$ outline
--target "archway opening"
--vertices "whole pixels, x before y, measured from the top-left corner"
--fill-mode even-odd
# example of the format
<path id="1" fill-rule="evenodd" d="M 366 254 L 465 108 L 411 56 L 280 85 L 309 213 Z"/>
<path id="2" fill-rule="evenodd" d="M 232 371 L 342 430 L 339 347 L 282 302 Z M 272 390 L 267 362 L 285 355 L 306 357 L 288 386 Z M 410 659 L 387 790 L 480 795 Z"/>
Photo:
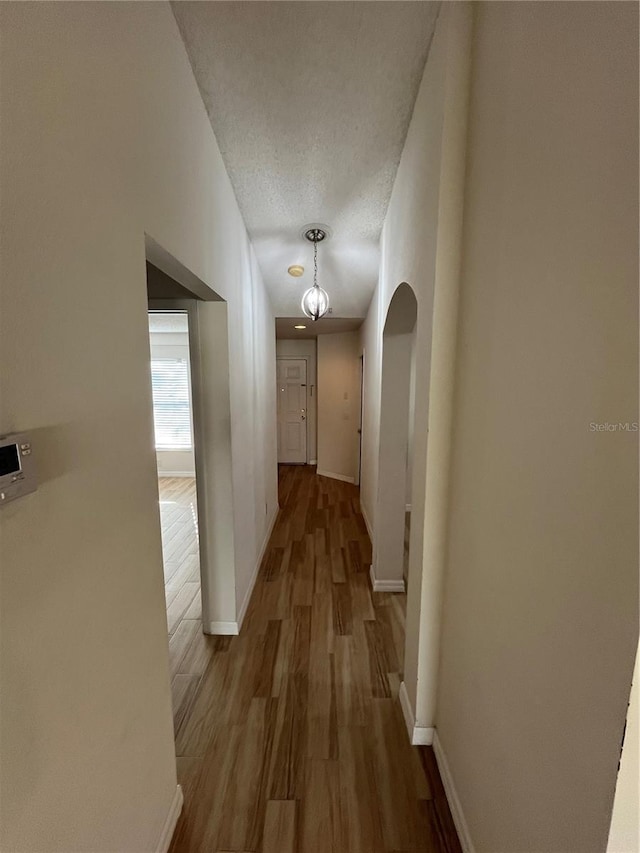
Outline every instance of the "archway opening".
<path id="1" fill-rule="evenodd" d="M 410 495 L 413 446 L 413 408 L 415 380 L 415 334 L 417 315 L 417 301 L 413 290 L 408 283 L 401 283 L 396 290 L 389 305 L 383 332 L 378 485 L 374 550 L 371 578 L 374 591 L 404 592 L 406 588 L 409 559 L 408 549 L 409 543 L 408 527 L 410 523 L 411 499 Z"/>

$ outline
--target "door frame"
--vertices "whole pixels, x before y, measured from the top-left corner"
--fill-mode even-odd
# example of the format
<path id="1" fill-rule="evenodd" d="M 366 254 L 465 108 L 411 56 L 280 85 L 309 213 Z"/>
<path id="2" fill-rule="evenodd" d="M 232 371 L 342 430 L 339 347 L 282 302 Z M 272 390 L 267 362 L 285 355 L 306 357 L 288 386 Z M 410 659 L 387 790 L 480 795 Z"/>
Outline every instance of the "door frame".
<path id="1" fill-rule="evenodd" d="M 192 375 L 194 446 L 199 526 L 199 540 L 203 630 L 205 634 L 224 635 L 239 633 L 238 610 L 235 591 L 236 569 L 235 546 L 235 505 L 232 480 L 233 466 L 232 452 L 229 349 L 228 344 L 228 304 L 225 300 L 166 250 L 149 235 L 144 233 L 144 259 L 180 287 L 181 293 L 162 295 L 157 298 L 149 295 L 149 280 L 147 275 L 147 309 L 170 310 L 187 310 L 189 322 L 191 377 Z M 159 506 L 156 506 L 158 522 L 158 536 L 160 532 Z"/>
<path id="2" fill-rule="evenodd" d="M 309 402 L 310 394 L 309 390 L 311 386 L 308 381 L 309 377 L 309 357 L 305 355 L 298 356 L 290 355 L 276 355 L 276 377 L 277 375 L 277 361 L 305 361 L 306 367 L 306 393 L 305 397 L 307 405 L 306 410 L 307 416 L 305 420 L 306 455 L 306 461 L 302 464 L 310 465 L 309 425 Z M 317 414 L 316 416 L 316 445 L 317 443 Z M 288 464 L 286 463 L 278 463 L 279 464 Z M 317 387 L 316 392 L 317 395 Z M 277 410 L 276 415 L 277 418 Z"/>
<path id="3" fill-rule="evenodd" d="M 359 416 L 359 427 L 358 431 L 359 441 L 358 463 L 357 476 L 355 483 L 359 487 L 361 483 L 362 467 L 363 428 L 364 422 L 364 381 L 365 359 L 364 347 L 359 357 L 359 379 L 360 383 Z"/>

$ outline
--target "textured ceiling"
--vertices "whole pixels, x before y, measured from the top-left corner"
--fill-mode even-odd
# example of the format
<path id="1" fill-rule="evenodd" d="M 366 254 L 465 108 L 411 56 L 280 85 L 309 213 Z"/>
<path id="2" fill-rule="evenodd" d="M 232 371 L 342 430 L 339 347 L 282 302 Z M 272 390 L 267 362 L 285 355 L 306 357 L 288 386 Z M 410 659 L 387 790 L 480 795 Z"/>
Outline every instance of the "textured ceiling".
<path id="1" fill-rule="evenodd" d="M 348 332 L 358 330 L 363 322 L 362 318 L 341 318 L 325 316 L 321 320 L 314 323 L 305 320 L 306 328 L 302 330 L 295 329 L 293 326 L 303 324 L 299 317 L 277 317 L 276 322 L 276 339 L 312 339 L 322 334 Z"/>
<path id="2" fill-rule="evenodd" d="M 299 236 L 306 223 L 326 223 L 334 233 L 319 249 L 319 282 L 329 292 L 334 317 L 363 317 L 376 284 L 379 258 L 378 241 L 440 4 L 427 2 L 212 2 L 173 2 L 172 7 L 277 315 L 300 316 L 300 296 L 312 282 L 312 246 Z M 304 276 L 295 280 L 287 274 L 287 266 L 297 263 L 306 267 Z"/>

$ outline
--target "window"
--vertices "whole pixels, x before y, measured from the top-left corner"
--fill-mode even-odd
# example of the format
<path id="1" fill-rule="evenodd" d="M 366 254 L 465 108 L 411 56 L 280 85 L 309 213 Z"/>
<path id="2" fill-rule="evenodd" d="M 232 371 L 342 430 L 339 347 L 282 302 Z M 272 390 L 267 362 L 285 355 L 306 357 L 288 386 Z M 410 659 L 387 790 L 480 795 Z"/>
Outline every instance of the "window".
<path id="1" fill-rule="evenodd" d="M 152 358 L 151 364 L 155 438 L 156 449 L 175 450 L 190 449 L 192 444 L 189 389 L 189 374 L 187 360 L 178 358 Z"/>

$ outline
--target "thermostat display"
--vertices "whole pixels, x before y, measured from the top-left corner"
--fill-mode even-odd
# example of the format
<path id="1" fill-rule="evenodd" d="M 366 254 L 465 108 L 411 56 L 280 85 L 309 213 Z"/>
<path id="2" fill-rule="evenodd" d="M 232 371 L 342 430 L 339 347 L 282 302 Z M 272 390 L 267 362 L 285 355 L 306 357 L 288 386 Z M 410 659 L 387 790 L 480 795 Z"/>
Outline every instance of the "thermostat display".
<path id="1" fill-rule="evenodd" d="M 0 437 L 0 504 L 6 503 L 36 490 L 37 483 L 32 455 L 31 438 L 25 433 L 4 436 Z"/>
<path id="2" fill-rule="evenodd" d="M 20 460 L 17 444 L 10 444 L 8 445 L 0 446 L 0 477 L 20 471 Z"/>

